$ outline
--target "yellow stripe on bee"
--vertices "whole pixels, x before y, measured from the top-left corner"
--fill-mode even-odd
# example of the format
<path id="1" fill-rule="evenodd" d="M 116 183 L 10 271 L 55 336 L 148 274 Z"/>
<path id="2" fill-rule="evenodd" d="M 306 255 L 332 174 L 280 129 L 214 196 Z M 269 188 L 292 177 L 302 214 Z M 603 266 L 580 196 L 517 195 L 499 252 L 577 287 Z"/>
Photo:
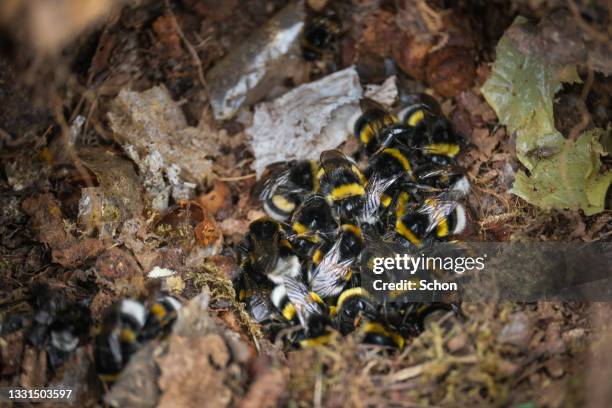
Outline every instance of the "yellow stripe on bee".
<path id="1" fill-rule="evenodd" d="M 350 281 L 350 280 L 352 276 L 352 269 L 350 268 L 348 268 L 346 275 L 344 278 L 344 279 L 346 282 Z"/>
<path id="2" fill-rule="evenodd" d="M 291 213 L 295 208 L 295 203 L 291 202 L 281 195 L 278 194 L 273 196 L 271 200 L 275 207 L 282 211 L 287 213 Z"/>
<path id="3" fill-rule="evenodd" d="M 303 234 L 307 231 L 307 227 L 301 223 L 297 222 L 294 222 L 292 226 L 293 230 L 298 234 Z"/>
<path id="4" fill-rule="evenodd" d="M 396 229 L 399 234 L 413 244 L 417 246 L 421 246 L 422 242 L 401 220 L 402 219 L 398 219 L 396 222 Z"/>
<path id="5" fill-rule="evenodd" d="M 289 303 L 283 308 L 282 313 L 283 317 L 287 320 L 290 321 L 294 319 L 296 315 L 296 310 L 293 304 Z"/>
<path id="6" fill-rule="evenodd" d="M 310 299 L 316 303 L 320 304 L 324 304 L 324 302 L 318 294 L 312 291 L 310 291 L 309 294 Z"/>
<path id="7" fill-rule="evenodd" d="M 338 299 L 336 307 L 337 310 L 340 310 L 343 304 L 347 299 L 358 296 L 367 298 L 371 299 L 370 293 L 365 289 L 361 287 L 356 287 L 354 288 L 348 289 L 342 292 Z"/>
<path id="8" fill-rule="evenodd" d="M 404 214 L 406 205 L 409 199 L 409 194 L 405 192 L 402 192 L 399 197 L 398 200 L 397 208 L 396 213 L 396 218 L 399 220 Z"/>
<path id="9" fill-rule="evenodd" d="M 404 347 L 405 339 L 400 335 L 396 333 L 387 330 L 379 323 L 368 322 L 364 327 L 362 332 L 367 333 L 379 334 L 386 337 L 391 339 L 396 345 L 400 349 Z"/>
<path id="10" fill-rule="evenodd" d="M 372 125 L 373 124 L 367 124 L 362 130 L 359 135 L 360 140 L 363 144 L 367 145 L 371 141 L 372 137 L 375 132 L 375 130 Z"/>
<path id="11" fill-rule="evenodd" d="M 412 172 L 411 166 L 407 158 L 398 149 L 394 148 L 388 148 L 383 150 L 383 153 L 385 153 L 389 155 L 399 161 L 402 167 L 406 172 L 411 174 Z"/>
<path id="12" fill-rule="evenodd" d="M 340 228 L 344 231 L 351 232 L 360 238 L 362 237 L 362 233 L 360 228 L 357 226 L 353 224 L 343 224 Z"/>
<path id="13" fill-rule="evenodd" d="M 437 236 L 440 237 L 446 237 L 449 233 L 448 223 L 446 218 L 440 220 L 437 226 Z"/>
<path id="14" fill-rule="evenodd" d="M 121 330 L 120 335 L 119 337 L 122 342 L 128 343 L 132 343 L 136 341 L 136 334 L 130 329 L 125 328 Z"/>
<path id="15" fill-rule="evenodd" d="M 350 197 L 357 196 L 361 196 L 365 195 L 365 190 L 363 186 L 357 183 L 350 183 L 337 187 L 332 190 L 328 196 L 328 200 L 334 201 L 338 201 Z"/>
<path id="16" fill-rule="evenodd" d="M 380 200 L 381 203 L 385 208 L 390 206 L 392 201 L 392 199 L 389 195 L 383 194 L 382 193 Z"/>
<path id="17" fill-rule="evenodd" d="M 318 173 L 320 170 L 318 164 L 316 160 L 310 160 L 309 164 L 310 164 L 311 173 L 313 182 L 313 191 L 316 192 L 319 190 L 319 184 Z"/>
<path id="18" fill-rule="evenodd" d="M 305 339 L 300 341 L 300 346 L 303 348 L 325 345 L 329 343 L 332 337 L 332 333 L 327 333 L 329 334 L 322 335 L 317 337 Z"/>
<path id="19" fill-rule="evenodd" d="M 459 153 L 460 149 L 459 145 L 455 144 L 442 143 L 440 144 L 432 144 L 425 146 L 424 150 L 427 154 L 440 155 L 444 155 L 450 157 L 454 157 Z"/>
<path id="20" fill-rule="evenodd" d="M 157 303 L 155 303 L 151 308 L 151 313 L 156 316 L 157 320 L 162 320 L 166 314 L 166 310 L 165 309 L 161 304 Z"/>
<path id="21" fill-rule="evenodd" d="M 333 306 L 329 306 L 329 313 L 332 318 L 336 316 L 338 309 L 337 307 L 332 305 Z"/>
<path id="22" fill-rule="evenodd" d="M 320 249 L 316 249 L 312 257 L 313 262 L 316 266 L 317 265 L 321 262 L 323 255 L 322 251 Z"/>
<path id="23" fill-rule="evenodd" d="M 286 239 L 282 239 L 279 243 L 280 243 L 280 245 L 290 249 L 292 249 L 292 246 L 290 242 Z"/>
<path id="24" fill-rule="evenodd" d="M 322 178 L 325 173 L 325 171 L 323 167 L 320 167 L 317 172 L 316 175 L 316 179 L 319 180 Z"/>
<path id="25" fill-rule="evenodd" d="M 416 126 L 423 120 L 425 116 L 425 112 L 424 111 L 420 109 L 411 114 L 407 121 L 407 124 L 412 127 Z"/>
<path id="26" fill-rule="evenodd" d="M 363 173 L 361 172 L 357 166 L 353 165 L 352 164 L 351 169 L 358 177 L 361 185 L 365 185 L 367 182 L 367 180 Z"/>

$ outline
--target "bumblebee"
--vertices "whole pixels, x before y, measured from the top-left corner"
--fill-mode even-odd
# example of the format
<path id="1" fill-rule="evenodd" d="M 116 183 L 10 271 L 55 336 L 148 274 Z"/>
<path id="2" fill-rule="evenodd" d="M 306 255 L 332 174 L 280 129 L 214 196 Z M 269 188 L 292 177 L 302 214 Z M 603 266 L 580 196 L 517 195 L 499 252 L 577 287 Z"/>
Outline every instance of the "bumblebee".
<path id="1" fill-rule="evenodd" d="M 89 308 L 81 302 L 66 302 L 64 293 L 51 289 L 46 285 L 36 285 L 32 291 L 35 298 L 35 312 L 31 331 L 29 337 L 30 342 L 37 347 L 46 349 L 49 365 L 54 370 L 58 369 L 70 356 L 76 349 L 83 338 L 87 336 L 91 323 Z"/>
<path id="2" fill-rule="evenodd" d="M 366 344 L 370 344 L 402 349 L 405 344 L 405 338 L 398 333 L 386 327 L 381 322 L 368 322 L 361 327 L 360 332 L 362 338 L 362 342 Z"/>
<path id="3" fill-rule="evenodd" d="M 291 225 L 294 235 L 292 241 L 302 255 L 309 255 L 315 246 L 322 244 L 324 241 L 329 240 L 337 227 L 331 208 L 323 196 L 319 195 L 312 195 L 303 202 L 293 215 Z"/>
<path id="4" fill-rule="evenodd" d="M 323 152 L 320 159 L 321 167 L 317 175 L 320 187 L 320 191 L 328 203 L 337 213 L 340 219 L 350 219 L 360 214 L 363 210 L 365 199 L 365 191 L 366 179 L 362 172 L 357 167 L 355 162 L 337 150 L 329 150 Z"/>
<path id="5" fill-rule="evenodd" d="M 332 45 L 340 31 L 341 27 L 341 22 L 335 13 L 329 11 L 328 13 L 314 16 L 307 24 L 303 35 L 302 44 L 302 53 L 305 60 L 310 61 L 314 61 L 321 58 L 324 51 Z"/>
<path id="6" fill-rule="evenodd" d="M 333 333 L 330 329 L 331 322 L 329 318 L 329 311 L 326 304 L 320 296 L 312 290 L 308 290 L 307 286 L 301 280 L 290 278 L 285 278 L 284 284 L 289 301 L 293 305 L 296 314 L 303 329 L 293 340 L 302 347 L 311 347 L 328 343 Z"/>
<path id="7" fill-rule="evenodd" d="M 431 303 L 419 304 L 416 308 L 416 318 L 419 330 L 422 331 L 426 329 L 431 323 L 439 321 L 439 320 L 450 312 L 453 312 L 455 316 L 462 316 L 462 313 L 458 304 L 450 303 L 446 303 L 437 302 Z"/>
<path id="8" fill-rule="evenodd" d="M 161 335 L 164 336 L 170 332 L 172 326 L 175 321 L 182 306 L 179 300 L 172 296 L 166 295 L 155 300 L 153 304 L 148 308 L 146 321 L 140 336 L 141 341 L 149 340 Z"/>
<path id="9" fill-rule="evenodd" d="M 362 319 L 372 321 L 377 318 L 377 309 L 372 295 L 365 289 L 361 287 L 354 287 L 349 289 L 344 290 L 338 298 L 336 304 L 331 313 L 335 324 L 341 334 L 345 335 L 353 331 L 359 326 Z"/>
<path id="10" fill-rule="evenodd" d="M 96 330 L 94 338 L 94 357 L 96 370 L 101 381 L 105 383 L 113 383 L 130 358 L 140 347 L 139 335 L 146 322 L 146 309 L 141 303 L 132 299 L 125 299 L 111 308 L 110 312 L 106 314 L 101 324 Z"/>
<path id="11" fill-rule="evenodd" d="M 444 238 L 453 235 L 459 235 L 464 231 L 467 224 L 466 212 L 464 206 L 455 200 L 443 201 L 437 198 L 427 198 L 417 212 L 428 217 L 428 226 L 425 233 L 434 231 L 437 238 Z"/>
<path id="12" fill-rule="evenodd" d="M 280 223 L 269 217 L 263 217 L 249 224 L 249 232 L 239 247 L 239 251 L 244 259 L 240 262 L 244 273 L 249 274 L 257 284 L 264 283 L 267 279 L 276 284 L 282 283 L 284 277 L 298 277 L 301 272 L 301 264 L 294 252 L 292 246 L 285 236 L 285 233 Z"/>
<path id="13" fill-rule="evenodd" d="M 289 322 L 293 322 L 295 324 L 299 323 L 297 312 L 294 306 L 290 301 L 288 295 L 287 290 L 284 284 L 279 284 L 275 286 L 270 295 L 271 302 L 281 314 L 284 319 Z"/>
<path id="14" fill-rule="evenodd" d="M 286 169 L 268 178 L 260 195 L 264 209 L 269 216 L 278 221 L 287 221 L 306 195 L 318 189 L 318 180 L 316 176 L 318 171 L 318 165 L 316 161 L 312 160 L 299 160 L 289 162 Z"/>
<path id="15" fill-rule="evenodd" d="M 309 279 L 309 283 L 312 290 L 324 299 L 338 296 L 351 278 L 352 274 L 351 266 L 356 262 L 363 248 L 363 239 L 361 230 L 358 226 L 351 224 L 343 224 L 339 229 L 338 235 L 334 244 L 325 254 L 311 273 Z"/>
<path id="16" fill-rule="evenodd" d="M 434 163 L 438 165 L 447 165 L 452 164 L 459 153 L 463 142 L 459 135 L 453 130 L 451 124 L 445 118 L 436 116 L 426 121 L 425 125 L 422 131 L 416 131 L 412 141 L 412 146 L 421 154 L 423 163 Z"/>
<path id="17" fill-rule="evenodd" d="M 418 94 L 411 97 L 412 101 L 404 108 L 400 111 L 398 115 L 401 119 L 401 123 L 411 128 L 417 128 L 424 125 L 428 119 L 431 119 L 436 116 L 441 116 L 441 109 L 437 101 L 431 96 L 427 94 Z"/>
<path id="18" fill-rule="evenodd" d="M 381 140 L 381 134 L 384 129 L 397 123 L 399 119 L 387 111 L 382 105 L 371 99 L 367 98 L 360 99 L 360 106 L 362 113 L 355 122 L 354 129 L 354 135 L 368 154 L 373 154 L 379 149 Z"/>
<path id="19" fill-rule="evenodd" d="M 429 164 L 420 166 L 415 173 L 415 176 L 419 183 L 425 185 L 429 186 L 440 191 L 444 190 L 452 192 L 456 197 L 461 198 L 466 197 L 470 189 L 470 184 L 462 169 L 454 165 L 446 165 L 442 166 L 438 165 Z"/>

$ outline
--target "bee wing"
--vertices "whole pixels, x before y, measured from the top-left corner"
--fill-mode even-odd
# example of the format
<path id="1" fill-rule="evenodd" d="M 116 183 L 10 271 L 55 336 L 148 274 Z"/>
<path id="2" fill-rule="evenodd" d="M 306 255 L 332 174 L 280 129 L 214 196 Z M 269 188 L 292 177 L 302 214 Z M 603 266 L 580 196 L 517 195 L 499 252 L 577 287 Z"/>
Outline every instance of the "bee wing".
<path id="1" fill-rule="evenodd" d="M 371 257 L 394 257 L 398 252 L 399 246 L 390 241 L 390 236 L 382 236 L 376 231 L 374 227 L 365 224 L 362 228 L 362 232 L 364 239 L 364 247 L 366 248 L 366 252 Z"/>
<path id="2" fill-rule="evenodd" d="M 289 277 L 285 277 L 283 281 L 290 302 L 292 303 L 296 310 L 297 315 L 303 328 L 306 329 L 308 324 L 309 317 L 313 315 L 323 315 L 324 313 L 322 306 L 313 299 L 305 283 L 298 279 Z"/>
<path id="3" fill-rule="evenodd" d="M 362 112 L 373 111 L 380 111 L 383 113 L 387 113 L 387 111 L 383 105 L 370 98 L 365 97 L 365 98 L 360 99 L 360 107 Z"/>
<path id="4" fill-rule="evenodd" d="M 374 223 L 377 217 L 376 216 L 380 207 L 381 196 L 401 175 L 396 175 L 390 178 L 384 178 L 374 175 L 368 182 L 366 189 L 366 197 L 364 211 L 362 217 L 362 221 L 368 224 Z"/>
<path id="5" fill-rule="evenodd" d="M 426 182 L 429 179 L 435 178 L 444 175 L 452 176 L 457 175 L 464 174 L 466 170 L 461 167 L 456 165 L 437 165 L 435 166 L 426 166 L 421 168 L 418 175 L 419 179 Z"/>
<path id="6" fill-rule="evenodd" d="M 260 194 L 260 199 L 264 200 L 268 199 L 274 195 L 279 187 L 288 183 L 288 180 L 290 172 L 288 169 L 279 173 L 268 178 L 264 183 L 263 189 Z"/>
<path id="7" fill-rule="evenodd" d="M 461 191 L 453 190 L 447 190 L 427 199 L 424 202 L 416 211 L 420 214 L 427 214 L 429 221 L 429 225 L 427 229 L 428 233 L 432 231 L 457 208 L 461 199 L 463 198 L 463 194 Z"/>
<path id="8" fill-rule="evenodd" d="M 347 275 L 350 266 L 354 263 L 353 259 L 340 260 L 340 252 L 341 240 L 337 240 L 315 269 L 310 279 L 310 285 L 313 291 L 324 298 L 331 296 L 337 289 L 338 283 L 344 280 Z"/>
<path id="9" fill-rule="evenodd" d="M 264 264 L 262 273 L 265 273 L 277 263 L 278 259 L 279 251 L 278 244 L 278 235 L 281 232 L 276 232 L 273 238 L 267 239 L 252 239 L 252 252 L 255 257 L 258 264 Z"/>
<path id="10" fill-rule="evenodd" d="M 324 169 L 324 172 L 329 173 L 333 171 L 338 168 L 350 168 L 355 163 L 340 151 L 338 150 L 326 150 L 321 153 L 320 160 L 321 167 Z"/>

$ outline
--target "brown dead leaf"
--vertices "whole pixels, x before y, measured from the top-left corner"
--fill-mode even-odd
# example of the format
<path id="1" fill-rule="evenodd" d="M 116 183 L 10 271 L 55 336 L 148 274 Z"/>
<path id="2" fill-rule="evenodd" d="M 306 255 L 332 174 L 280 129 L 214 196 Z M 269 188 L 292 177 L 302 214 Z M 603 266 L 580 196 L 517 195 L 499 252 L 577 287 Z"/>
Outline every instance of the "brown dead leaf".
<path id="1" fill-rule="evenodd" d="M 358 45 L 359 50 L 365 50 L 370 51 L 383 58 L 387 57 L 391 55 L 392 49 L 397 31 L 395 23 L 395 15 L 383 10 L 378 11 L 367 15 L 363 21 L 364 28 L 362 34 L 362 42 Z"/>
<path id="2" fill-rule="evenodd" d="M 143 274 L 138 264 L 132 255 L 125 251 L 117 247 L 113 247 L 101 254 L 96 261 L 95 267 L 98 271 L 99 275 L 107 279 L 113 279 L 121 277 L 129 278 L 130 277 Z"/>
<path id="3" fill-rule="evenodd" d="M 85 260 L 98 254 L 104 249 L 103 243 L 96 239 L 87 239 L 79 240 L 66 231 L 61 210 L 58 202 L 51 194 L 47 193 L 31 197 L 23 201 L 22 206 L 23 211 L 30 216 L 30 224 L 33 231 L 37 234 L 38 240 L 48 245 L 51 249 L 52 261 L 58 263 L 65 267 L 75 267 L 81 264 Z"/>
<path id="4" fill-rule="evenodd" d="M 248 230 L 250 222 L 244 219 L 239 219 L 227 218 L 220 223 L 220 227 L 227 241 L 234 243 L 239 242 Z"/>
<path id="5" fill-rule="evenodd" d="M 160 57 L 170 59 L 174 59 L 180 57 L 183 53 L 181 45 L 181 39 L 176 29 L 174 22 L 174 17 L 170 15 L 165 15 L 156 19 L 153 23 L 153 27 L 157 40 L 156 44 L 160 51 Z"/>
<path id="6" fill-rule="evenodd" d="M 159 359 L 158 364 L 161 370 L 159 385 L 162 393 L 158 407 L 163 408 L 167 407 L 210 406 L 221 407 L 229 405 L 232 397 L 232 392 L 224 383 L 224 370 L 230 360 L 230 355 L 222 336 L 211 334 L 201 337 L 190 337 L 172 336 L 169 343 L 168 353 Z"/>
<path id="7" fill-rule="evenodd" d="M 225 218 L 221 212 L 226 212 L 223 210 L 228 210 L 231 205 L 231 192 L 226 182 L 215 180 L 213 184 L 213 189 L 209 192 L 198 197 L 198 202 L 211 214 L 220 218 Z"/>

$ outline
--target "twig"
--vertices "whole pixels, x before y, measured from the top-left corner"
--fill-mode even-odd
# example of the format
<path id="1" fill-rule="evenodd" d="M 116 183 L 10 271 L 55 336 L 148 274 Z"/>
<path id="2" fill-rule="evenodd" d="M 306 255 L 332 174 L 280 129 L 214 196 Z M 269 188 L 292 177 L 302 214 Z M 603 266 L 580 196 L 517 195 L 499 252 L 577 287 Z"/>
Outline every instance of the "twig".
<path id="1" fill-rule="evenodd" d="M 205 91 L 208 89 L 207 84 L 205 80 L 203 72 L 202 63 L 198 55 L 196 50 L 187 38 L 179 25 L 175 15 L 172 10 L 170 4 L 169 0 L 165 0 L 165 4 L 168 12 L 172 20 L 174 27 L 182 41 L 183 41 L 192 58 L 193 62 L 196 66 L 197 71 L 199 80 L 203 87 Z"/>
<path id="2" fill-rule="evenodd" d="M 578 25 L 585 31 L 589 34 L 597 41 L 607 43 L 610 39 L 610 35 L 603 33 L 596 29 L 586 22 L 580 14 L 580 12 L 574 0 L 568 0 L 568 5 L 571 11 L 575 18 Z"/>
<path id="3" fill-rule="evenodd" d="M 229 182 L 240 181 L 256 177 L 256 173 L 251 173 L 246 175 L 233 177 L 218 177 L 215 179 L 222 181 Z"/>

